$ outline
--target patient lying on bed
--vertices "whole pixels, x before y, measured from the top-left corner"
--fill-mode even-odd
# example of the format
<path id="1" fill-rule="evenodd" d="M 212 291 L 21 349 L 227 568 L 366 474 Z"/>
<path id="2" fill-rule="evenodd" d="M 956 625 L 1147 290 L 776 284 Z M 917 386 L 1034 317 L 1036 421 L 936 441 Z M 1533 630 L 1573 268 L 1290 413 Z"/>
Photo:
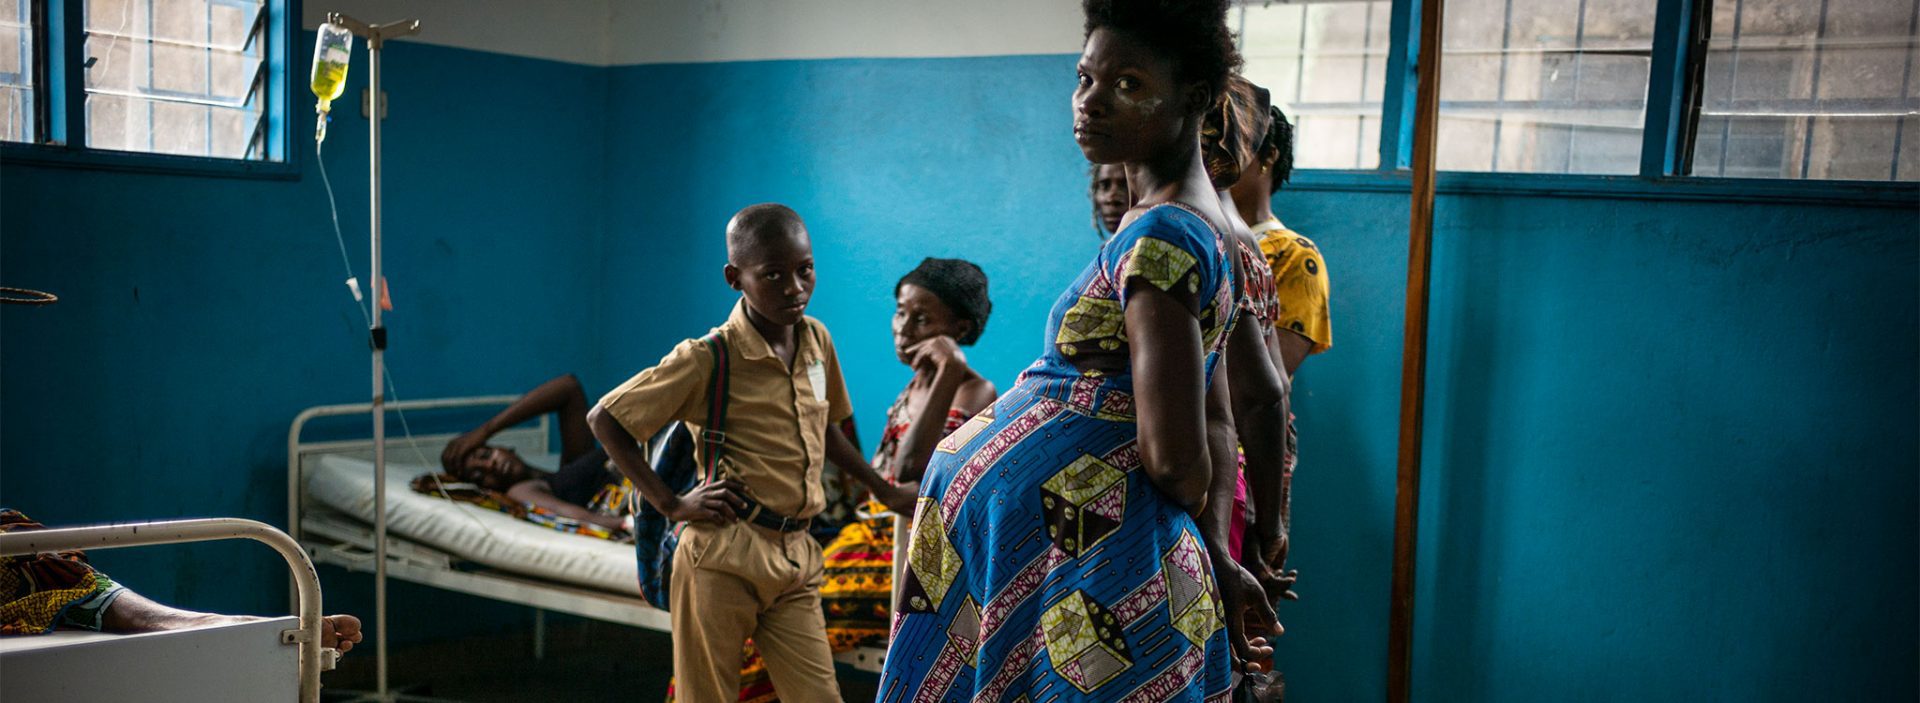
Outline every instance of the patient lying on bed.
<path id="1" fill-rule="evenodd" d="M 57 628 L 81 629 L 114 633 L 140 633 L 242 623 L 266 619 L 260 617 L 205 613 L 171 607 L 144 597 L 93 569 L 84 552 L 73 551 L 0 558 L 0 635 L 43 634 Z M 352 615 L 334 615 L 322 617 L 322 645 L 344 653 L 362 640 L 361 623 Z M 0 509 L 0 532 L 45 528 L 14 509 Z"/>
<path id="2" fill-rule="evenodd" d="M 607 468 L 608 456 L 595 442 L 586 421 L 588 406 L 581 384 L 571 373 L 550 380 L 531 390 L 487 422 L 449 442 L 440 457 L 445 471 L 460 481 L 503 494 L 509 499 L 542 512 L 615 533 L 627 531 L 624 518 L 616 514 L 622 505 L 620 476 Z M 511 448 L 486 444 L 496 433 L 547 413 L 556 414 L 561 438 L 561 465 L 556 472 L 531 467 Z"/>

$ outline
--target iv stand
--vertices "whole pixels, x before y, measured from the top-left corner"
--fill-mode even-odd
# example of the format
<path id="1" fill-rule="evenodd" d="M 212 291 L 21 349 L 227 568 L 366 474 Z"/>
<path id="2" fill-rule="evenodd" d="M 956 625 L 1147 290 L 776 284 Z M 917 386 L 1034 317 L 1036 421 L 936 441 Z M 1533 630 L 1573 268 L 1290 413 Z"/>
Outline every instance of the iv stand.
<path id="1" fill-rule="evenodd" d="M 387 636 L 387 540 L 385 504 L 386 464 L 383 354 L 387 343 L 381 306 L 385 291 L 382 274 L 381 223 L 381 126 L 382 118 L 380 53 L 386 39 L 419 33 L 419 20 L 403 20 L 380 25 L 370 25 L 337 12 L 328 14 L 326 21 L 346 28 L 353 34 L 365 38 L 369 51 L 370 231 L 370 285 L 372 289 L 370 336 L 372 376 L 372 412 L 374 452 L 375 602 L 374 626 L 377 686 L 374 698 L 382 702 L 396 700 L 389 690 Z"/>

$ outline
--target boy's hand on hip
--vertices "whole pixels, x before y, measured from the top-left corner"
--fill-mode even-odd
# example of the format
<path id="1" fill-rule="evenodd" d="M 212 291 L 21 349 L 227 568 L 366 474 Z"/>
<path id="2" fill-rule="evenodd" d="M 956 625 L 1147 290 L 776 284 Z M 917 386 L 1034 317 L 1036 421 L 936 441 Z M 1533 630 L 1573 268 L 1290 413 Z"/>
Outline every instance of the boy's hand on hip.
<path id="1" fill-rule="evenodd" d="M 726 479 L 718 482 L 700 485 L 685 495 L 676 497 L 675 502 L 663 511 L 668 519 L 678 522 L 712 522 L 720 524 L 730 524 L 746 511 L 746 504 L 739 494 L 745 486 L 734 479 Z"/>

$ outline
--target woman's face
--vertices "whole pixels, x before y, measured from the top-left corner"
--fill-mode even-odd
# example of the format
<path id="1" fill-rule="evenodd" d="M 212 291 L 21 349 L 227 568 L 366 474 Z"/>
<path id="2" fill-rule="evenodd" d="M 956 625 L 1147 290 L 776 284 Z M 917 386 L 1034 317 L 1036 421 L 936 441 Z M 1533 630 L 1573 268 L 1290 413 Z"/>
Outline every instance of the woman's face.
<path id="1" fill-rule="evenodd" d="M 942 301 L 929 290 L 907 282 L 899 287 L 892 324 L 894 343 L 897 355 L 903 364 L 912 364 L 906 351 L 924 340 L 943 335 L 959 339 L 969 331 L 968 322 L 961 319 Z"/>
<path id="2" fill-rule="evenodd" d="M 1245 204 L 1271 199 L 1271 167 L 1277 159 L 1277 151 L 1270 149 L 1258 151 L 1253 163 L 1248 164 L 1230 190 L 1233 199 L 1236 204 Z"/>
<path id="3" fill-rule="evenodd" d="M 532 475 L 529 467 L 512 448 L 488 445 L 476 449 L 466 457 L 457 478 L 496 491 L 504 491 Z"/>
<path id="4" fill-rule="evenodd" d="M 1191 85 L 1182 86 L 1177 80 L 1173 61 L 1124 34 L 1100 28 L 1089 35 L 1078 65 L 1078 84 L 1073 96 L 1075 138 L 1089 161 L 1100 164 L 1140 162 L 1172 146 L 1187 133 Z"/>
<path id="5" fill-rule="evenodd" d="M 1106 228 L 1108 232 L 1117 232 L 1121 220 L 1126 212 L 1131 206 L 1124 168 L 1118 164 L 1099 164 L 1094 169 L 1092 197 L 1096 213 Z"/>

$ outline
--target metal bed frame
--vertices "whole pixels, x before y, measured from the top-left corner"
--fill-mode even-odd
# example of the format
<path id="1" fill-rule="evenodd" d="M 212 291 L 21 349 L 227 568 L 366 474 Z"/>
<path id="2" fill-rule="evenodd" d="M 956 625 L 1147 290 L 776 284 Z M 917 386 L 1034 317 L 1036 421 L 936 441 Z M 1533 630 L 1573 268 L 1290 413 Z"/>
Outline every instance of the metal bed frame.
<path id="1" fill-rule="evenodd" d="M 387 548 L 387 575 L 404 581 L 535 608 L 535 657 L 544 652 L 545 611 L 553 611 L 662 632 L 670 632 L 670 617 L 640 597 L 562 583 L 488 567 L 480 567 L 431 547 L 391 537 Z M 308 505 L 304 497 L 304 474 L 321 456 L 330 454 L 366 458 L 372 457 L 373 441 L 364 439 L 302 441 L 308 424 L 319 417 L 364 416 L 373 410 L 370 403 L 316 406 L 301 412 L 292 422 L 288 436 L 288 531 L 315 561 L 359 572 L 373 572 L 376 566 L 374 530 L 358 518 L 341 514 L 323 505 Z M 529 424 L 496 433 L 490 443 L 509 446 L 523 454 L 540 455 L 550 453 L 550 416 L 543 416 Z M 397 411 L 437 411 L 509 405 L 520 397 L 516 394 L 387 402 L 385 408 Z M 418 452 L 431 463 L 437 463 L 436 450 L 458 435 L 442 433 L 386 439 L 388 454 Z M 837 661 L 860 671 L 879 672 L 885 650 L 865 648 L 835 655 Z M 659 447 L 648 446 L 649 459 L 657 459 Z"/>
<path id="2" fill-rule="evenodd" d="M 321 594 L 317 574 L 307 555 L 289 535 L 261 522 L 235 518 L 211 518 L 165 521 L 138 522 L 0 533 L 0 557 L 75 550 L 87 550 L 232 539 L 252 539 L 269 545 L 285 559 L 294 579 L 294 608 L 299 616 L 299 628 L 281 631 L 280 643 L 299 645 L 299 694 L 301 703 L 319 703 L 320 673 L 333 667 L 339 653 L 330 649 L 324 658 L 321 644 Z"/>

